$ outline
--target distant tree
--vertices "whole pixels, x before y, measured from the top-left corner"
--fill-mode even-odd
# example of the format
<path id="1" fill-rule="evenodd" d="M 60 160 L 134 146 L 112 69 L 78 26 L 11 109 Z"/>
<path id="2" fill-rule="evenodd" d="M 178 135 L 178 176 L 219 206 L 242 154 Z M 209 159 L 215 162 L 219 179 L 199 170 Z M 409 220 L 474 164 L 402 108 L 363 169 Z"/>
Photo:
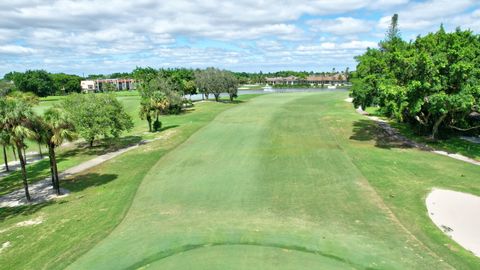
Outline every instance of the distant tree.
<path id="1" fill-rule="evenodd" d="M 224 87 L 226 91 L 229 95 L 230 101 L 233 102 L 233 98 L 237 98 L 238 92 L 238 81 L 236 77 L 230 72 L 224 71 L 223 74 Z"/>
<path id="2" fill-rule="evenodd" d="M 143 86 L 149 83 L 150 81 L 158 76 L 158 71 L 150 67 L 143 68 L 139 67 L 137 67 L 133 70 L 132 74 L 133 78 L 137 81 L 139 90 L 142 95 Z"/>
<path id="3" fill-rule="evenodd" d="M 207 85 L 209 80 L 207 76 L 207 72 L 203 70 L 198 70 L 200 69 L 196 70 L 195 70 L 194 74 L 195 78 L 195 84 L 197 88 L 198 92 L 202 94 L 202 98 L 203 100 L 204 95 L 207 100 L 209 95 L 209 90 Z"/>
<path id="4" fill-rule="evenodd" d="M 348 81 L 350 80 L 350 74 L 349 67 L 347 67 L 344 73 L 345 77 L 345 80 Z"/>
<path id="5" fill-rule="evenodd" d="M 390 41 L 401 38 L 400 37 L 400 31 L 398 25 L 398 14 L 394 14 L 391 19 L 391 22 L 389 27 L 387 31 L 387 41 Z"/>
<path id="6" fill-rule="evenodd" d="M 0 98 L 0 130 L 7 133 L 10 144 L 17 148 L 21 167 L 24 189 L 26 198 L 29 202 L 31 199 L 29 192 L 28 186 L 25 157 L 21 154 L 26 145 L 25 144 L 25 139 L 34 138 L 35 134 L 31 127 L 34 116 L 31 104 L 28 103 L 20 99 L 14 99 Z"/>
<path id="7" fill-rule="evenodd" d="M 10 94 L 11 93 L 15 90 L 15 86 L 12 82 L 5 80 L 0 80 L 0 97 L 3 97 Z"/>
<path id="8" fill-rule="evenodd" d="M 216 101 L 218 102 L 221 94 L 227 92 L 227 87 L 230 87 L 229 83 L 235 83 L 236 85 L 236 80 L 232 73 L 228 73 L 227 71 L 223 71 L 215 68 L 208 68 L 204 70 L 200 70 L 196 71 L 195 75 L 197 87 L 198 87 L 200 92 L 204 93 L 208 98 L 208 92 L 214 95 Z M 236 94 L 235 90 L 231 90 L 232 96 Z"/>
<path id="9" fill-rule="evenodd" d="M 50 76 L 52 77 L 55 87 L 56 90 L 58 91 L 57 94 L 62 95 L 72 93 L 80 93 L 81 91 L 81 87 L 80 83 L 82 79 L 80 76 L 67 74 L 63 73 L 59 73 L 55 74 L 51 74 Z"/>
<path id="10" fill-rule="evenodd" d="M 194 95 L 198 92 L 197 91 L 196 85 L 194 80 L 183 80 L 182 82 L 183 90 L 185 95 Z"/>
<path id="11" fill-rule="evenodd" d="M 64 99 L 62 106 L 74 124 L 78 134 L 88 142 L 90 146 L 93 146 L 94 141 L 102 136 L 105 137 L 118 137 L 122 132 L 130 130 L 134 125 L 131 118 L 125 111 L 122 105 L 113 94 L 101 94 L 89 95 L 73 94 Z"/>
<path id="12" fill-rule="evenodd" d="M 11 75 L 17 89 L 23 92 L 31 92 L 41 97 L 44 97 L 50 95 L 54 95 L 58 91 L 54 82 L 52 78 L 49 73 L 43 70 L 29 70 L 24 73 L 16 73 L 15 75 Z"/>

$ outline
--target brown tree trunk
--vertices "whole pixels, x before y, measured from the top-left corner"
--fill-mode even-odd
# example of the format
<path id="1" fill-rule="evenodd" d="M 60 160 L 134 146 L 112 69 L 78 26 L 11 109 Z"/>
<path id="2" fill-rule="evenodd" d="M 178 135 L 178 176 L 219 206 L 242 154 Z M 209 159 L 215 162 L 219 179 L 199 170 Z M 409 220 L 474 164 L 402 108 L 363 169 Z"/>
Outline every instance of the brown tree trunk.
<path id="1" fill-rule="evenodd" d="M 17 157 L 15 149 L 15 146 L 12 146 L 12 149 L 14 160 L 17 161 Z"/>
<path id="2" fill-rule="evenodd" d="M 432 132 L 431 139 L 435 140 L 437 136 L 438 130 L 439 127 L 445 118 L 446 118 L 447 114 L 443 114 L 434 124 L 433 129 L 432 127 Z"/>
<path id="3" fill-rule="evenodd" d="M 152 121 L 151 116 L 147 116 L 146 119 L 148 123 L 149 131 L 150 132 L 152 132 Z"/>
<path id="4" fill-rule="evenodd" d="M 3 145 L 3 157 L 4 155 L 5 168 L 8 173 L 9 170 L 7 156 L 6 147 L 7 146 Z"/>
<path id="5" fill-rule="evenodd" d="M 48 145 L 48 151 L 50 166 L 51 178 L 52 184 L 52 188 L 56 189 L 55 188 L 55 183 L 56 183 L 55 179 L 54 166 L 53 162 L 52 153 L 50 145 Z"/>
<path id="6" fill-rule="evenodd" d="M 43 155 L 41 147 L 41 145 L 42 144 L 38 143 L 39 151 L 40 158 L 43 159 Z"/>
<path id="7" fill-rule="evenodd" d="M 24 146 L 23 150 L 23 154 L 25 165 L 27 165 L 27 160 L 26 149 Z M 20 155 L 22 155 L 22 153 L 20 150 Z"/>
<path id="8" fill-rule="evenodd" d="M 24 158 L 25 157 L 21 154 L 22 152 L 22 147 L 21 145 L 17 145 L 17 149 L 19 154 L 19 158 L 22 172 L 23 183 L 25 192 L 25 194 L 27 201 L 31 201 L 31 199 L 28 188 L 27 174 L 26 171 L 26 164 Z"/>
<path id="9" fill-rule="evenodd" d="M 56 182 L 55 186 L 56 192 L 57 195 L 61 195 L 60 189 L 59 178 L 57 163 L 56 158 L 55 147 L 53 144 L 51 148 L 52 149 L 53 167 L 54 172 L 55 176 L 55 182 Z"/>
<path id="10" fill-rule="evenodd" d="M 214 94 L 215 100 L 217 103 L 219 100 L 219 94 Z"/>
<path id="11" fill-rule="evenodd" d="M 90 147 L 94 147 L 93 146 L 94 139 L 90 139 L 89 143 Z"/>

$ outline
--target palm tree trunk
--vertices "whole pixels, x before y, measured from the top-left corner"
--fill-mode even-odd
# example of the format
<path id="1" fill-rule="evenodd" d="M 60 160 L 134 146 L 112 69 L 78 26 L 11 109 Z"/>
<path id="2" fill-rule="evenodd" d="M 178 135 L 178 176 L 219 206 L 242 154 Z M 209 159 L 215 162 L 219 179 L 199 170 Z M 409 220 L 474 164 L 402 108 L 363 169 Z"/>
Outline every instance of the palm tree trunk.
<path id="1" fill-rule="evenodd" d="M 27 174 L 26 171 L 26 164 L 24 158 L 25 157 L 21 154 L 22 152 L 22 147 L 21 145 L 17 145 L 17 149 L 20 154 L 19 153 L 19 157 L 22 173 L 23 182 L 25 193 L 25 194 L 27 201 L 31 201 L 31 199 L 28 188 Z"/>
<path id="2" fill-rule="evenodd" d="M 41 145 L 42 144 L 38 143 L 39 151 L 40 158 L 43 159 L 43 155 L 41 147 Z"/>
<path id="3" fill-rule="evenodd" d="M 25 165 L 27 165 L 27 160 L 26 149 L 24 146 L 23 150 L 23 154 Z M 22 153 L 20 150 L 20 155 L 22 155 Z"/>
<path id="4" fill-rule="evenodd" d="M 149 132 L 152 132 L 152 126 L 151 122 L 152 122 L 151 116 L 148 115 L 146 118 L 147 122 L 148 122 Z"/>
<path id="5" fill-rule="evenodd" d="M 47 148 L 49 148 L 50 155 L 52 159 L 52 164 L 53 172 L 55 176 L 54 179 L 55 179 L 55 183 L 54 187 L 55 189 L 55 193 L 57 193 L 57 195 L 60 195 L 60 181 L 58 177 L 57 156 L 56 158 L 55 151 L 55 145 L 51 145 Z"/>
<path id="6" fill-rule="evenodd" d="M 17 156 L 15 150 L 15 146 L 12 146 L 13 156 L 15 160 L 16 162 L 17 160 Z"/>
<path id="7" fill-rule="evenodd" d="M 7 156 L 6 147 L 7 146 L 3 145 L 3 157 L 4 155 L 5 168 L 8 173 L 9 170 Z"/>
<path id="8" fill-rule="evenodd" d="M 53 161 L 51 150 L 51 149 L 50 145 L 46 145 L 48 146 L 48 151 L 50 166 L 51 178 L 52 184 L 52 188 L 56 189 L 55 188 L 55 183 L 56 185 L 55 177 Z"/>
<path id="9" fill-rule="evenodd" d="M 56 184 L 55 185 L 56 193 L 57 195 L 61 195 L 60 188 L 59 179 L 57 163 L 56 158 L 55 150 L 55 146 L 52 146 L 51 149 L 52 149 L 53 165 L 53 169 L 54 171 Z"/>

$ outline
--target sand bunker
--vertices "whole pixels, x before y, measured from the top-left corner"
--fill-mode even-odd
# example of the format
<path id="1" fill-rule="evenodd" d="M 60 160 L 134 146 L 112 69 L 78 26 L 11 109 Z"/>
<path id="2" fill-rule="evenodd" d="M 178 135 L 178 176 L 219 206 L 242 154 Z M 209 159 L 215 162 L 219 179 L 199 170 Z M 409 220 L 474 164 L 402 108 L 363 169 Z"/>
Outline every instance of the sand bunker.
<path id="1" fill-rule="evenodd" d="M 465 193 L 447 190 L 435 189 L 427 196 L 426 203 L 429 215 L 433 222 L 446 234 L 466 249 L 472 251 L 476 256 L 480 257 L 480 197 Z"/>

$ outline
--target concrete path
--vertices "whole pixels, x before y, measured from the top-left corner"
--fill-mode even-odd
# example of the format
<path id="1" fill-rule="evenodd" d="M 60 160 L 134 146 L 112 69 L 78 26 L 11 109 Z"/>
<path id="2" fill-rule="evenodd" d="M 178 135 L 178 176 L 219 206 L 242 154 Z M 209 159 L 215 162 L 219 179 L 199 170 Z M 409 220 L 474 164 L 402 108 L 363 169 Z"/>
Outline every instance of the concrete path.
<path id="1" fill-rule="evenodd" d="M 84 162 L 76 166 L 70 168 L 60 173 L 59 176 L 60 180 L 74 175 L 89 169 L 118 156 L 126 152 L 153 141 L 160 139 L 162 137 L 149 140 L 143 140 L 137 144 L 112 152 L 105 154 Z M 58 198 L 53 189 L 52 186 L 50 177 L 29 185 L 29 190 L 32 200 L 30 203 L 33 204 L 44 202 L 54 198 Z M 22 188 L 0 197 L 0 207 L 14 207 L 28 204 L 25 198 L 24 188 Z M 60 197 L 68 196 L 69 191 L 65 189 L 60 190 L 62 194 Z"/>
<path id="2" fill-rule="evenodd" d="M 0 166 L 0 178 L 4 177 L 10 174 L 15 171 L 19 170 L 20 168 L 20 162 L 16 160 L 8 162 L 9 169 L 8 173 L 6 170 L 5 165 L 3 162 Z M 35 163 L 43 159 L 48 158 L 48 155 L 43 154 L 43 158 L 36 152 L 28 152 L 27 155 L 27 165 L 30 164 Z"/>
<path id="3" fill-rule="evenodd" d="M 449 153 L 445 151 L 436 150 L 424 144 L 419 143 L 411 140 L 401 135 L 399 131 L 388 124 L 388 122 L 375 116 L 371 116 L 360 107 L 355 110 L 360 114 L 364 115 L 368 118 L 374 121 L 390 136 L 395 139 L 399 140 L 403 142 L 408 146 L 417 148 L 437 154 L 445 156 L 475 165 L 480 166 L 480 161 L 475 160 L 460 154 L 456 153 Z M 351 99 L 344 100 L 351 103 Z"/>

